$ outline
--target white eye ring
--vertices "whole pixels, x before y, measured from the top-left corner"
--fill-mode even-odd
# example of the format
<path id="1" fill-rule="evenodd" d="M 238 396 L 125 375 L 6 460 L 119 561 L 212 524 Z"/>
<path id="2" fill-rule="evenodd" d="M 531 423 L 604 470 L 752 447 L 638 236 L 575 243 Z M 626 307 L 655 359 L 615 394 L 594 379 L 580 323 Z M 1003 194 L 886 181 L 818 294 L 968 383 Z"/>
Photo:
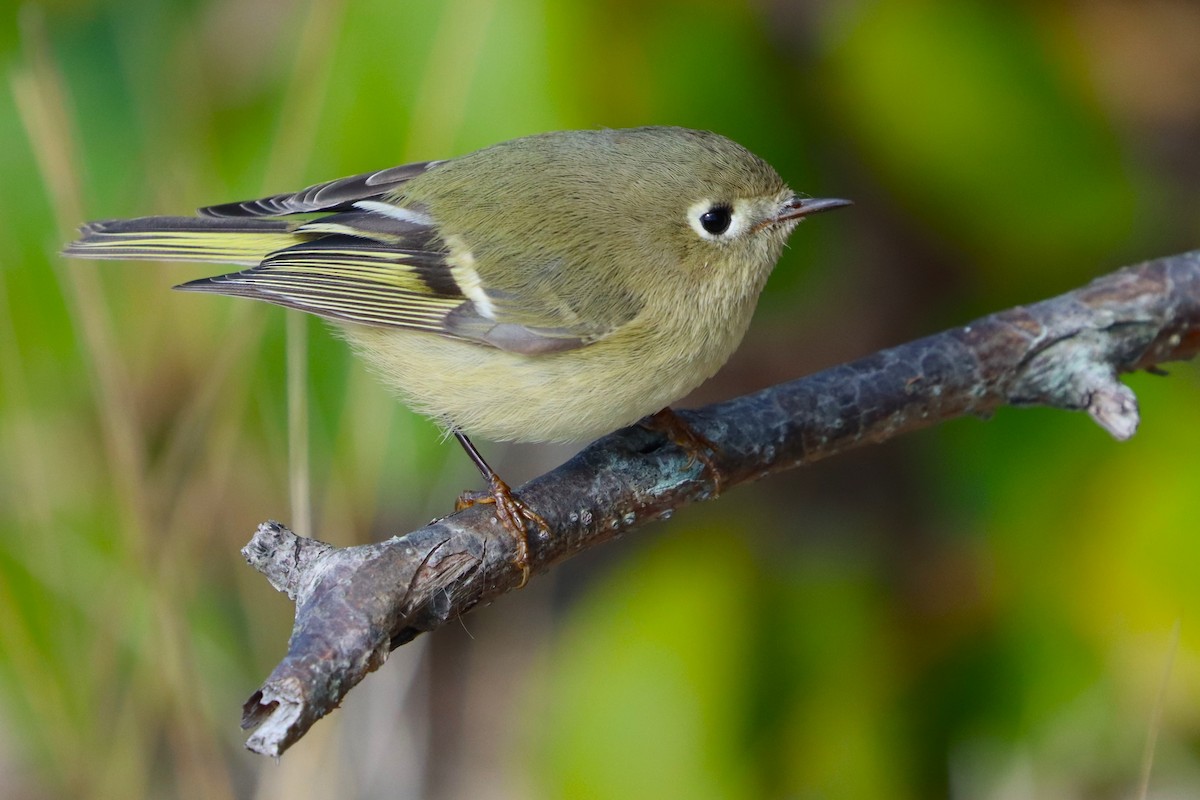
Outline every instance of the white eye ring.
<path id="1" fill-rule="evenodd" d="M 716 242 L 732 240 L 748 230 L 746 202 L 742 200 L 728 202 L 705 199 L 690 206 L 687 212 L 688 221 L 693 230 L 703 239 Z"/>

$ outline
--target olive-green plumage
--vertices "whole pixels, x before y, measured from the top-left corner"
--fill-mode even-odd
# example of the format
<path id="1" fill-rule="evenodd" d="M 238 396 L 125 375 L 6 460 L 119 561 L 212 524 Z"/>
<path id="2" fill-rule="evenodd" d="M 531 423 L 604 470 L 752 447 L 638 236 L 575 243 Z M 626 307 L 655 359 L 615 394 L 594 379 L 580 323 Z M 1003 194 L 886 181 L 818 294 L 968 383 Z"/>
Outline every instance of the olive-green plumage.
<path id="1" fill-rule="evenodd" d="M 678 128 L 653 127 L 626 130 L 566 131 L 521 138 L 446 161 L 408 165 L 317 185 L 300 192 L 202 209 L 199 217 L 154 217 L 87 224 L 65 253 L 81 257 L 219 261 L 248 265 L 251 269 L 184 284 L 183 289 L 253 297 L 323 315 L 339 324 L 354 348 L 411 406 L 453 428 L 499 440 L 584 440 L 631 423 L 672 403 L 709 377 L 730 357 L 746 330 L 759 294 L 792 229 L 807 214 L 847 203 L 796 197 L 768 164 L 723 136 Z M 292 221 L 288 215 L 325 213 L 315 220 Z"/>

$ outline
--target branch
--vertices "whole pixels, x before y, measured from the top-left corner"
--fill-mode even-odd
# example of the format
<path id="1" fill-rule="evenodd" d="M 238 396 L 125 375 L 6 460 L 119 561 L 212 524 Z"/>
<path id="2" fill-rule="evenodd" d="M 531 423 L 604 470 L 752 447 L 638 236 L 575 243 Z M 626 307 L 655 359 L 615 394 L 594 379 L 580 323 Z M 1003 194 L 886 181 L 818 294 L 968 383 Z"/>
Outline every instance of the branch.
<path id="1" fill-rule="evenodd" d="M 808 377 L 681 415 L 696 431 L 720 447 L 714 458 L 724 489 L 963 415 L 987 416 L 1002 405 L 1043 405 L 1086 412 L 1116 439 L 1130 438 L 1138 425 L 1137 397 L 1117 379 L 1117 373 L 1153 369 L 1162 362 L 1192 358 L 1200 348 L 1200 250 L 1121 269 L 1075 291 L 1026 307 L 1018 307 Z M 258 753 L 276 756 L 300 738 L 393 649 L 521 585 L 512 536 L 496 521 L 489 506 L 476 506 L 385 542 L 342 549 L 296 535 L 279 523 L 265 522 L 242 551 L 248 561 L 297 604 L 296 620 L 287 655 L 243 708 L 243 728 L 256 728 L 246 745 Z M 602 438 L 553 471 L 522 486 L 516 493 L 548 522 L 553 535 L 530 531 L 529 562 L 537 573 L 584 550 L 716 494 L 708 469 L 658 433 L 635 425 Z"/>

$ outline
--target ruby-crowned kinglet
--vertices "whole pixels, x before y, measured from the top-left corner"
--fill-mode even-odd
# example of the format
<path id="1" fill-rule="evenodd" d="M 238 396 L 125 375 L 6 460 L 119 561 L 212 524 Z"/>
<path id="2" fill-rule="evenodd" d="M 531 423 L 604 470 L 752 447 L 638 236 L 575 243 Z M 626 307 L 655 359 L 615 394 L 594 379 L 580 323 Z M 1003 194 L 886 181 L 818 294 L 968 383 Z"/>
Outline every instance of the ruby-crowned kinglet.
<path id="1" fill-rule="evenodd" d="M 501 143 L 455 159 L 411 164 L 319 184 L 295 193 L 205 208 L 195 217 L 154 217 L 88 223 L 64 252 L 73 257 L 223 262 L 250 266 L 244 271 L 184 283 L 180 289 L 250 297 L 314 313 L 336 322 L 357 352 L 409 405 L 453 430 L 502 441 L 588 440 L 663 409 L 715 373 L 734 351 L 746 330 L 761 291 L 790 233 L 805 215 L 849 204 L 846 200 L 805 198 L 792 193 L 770 165 L 726 137 L 672 126 L 639 129 L 553 132 Z M 324 213 L 316 219 L 286 220 L 286 216 Z"/>

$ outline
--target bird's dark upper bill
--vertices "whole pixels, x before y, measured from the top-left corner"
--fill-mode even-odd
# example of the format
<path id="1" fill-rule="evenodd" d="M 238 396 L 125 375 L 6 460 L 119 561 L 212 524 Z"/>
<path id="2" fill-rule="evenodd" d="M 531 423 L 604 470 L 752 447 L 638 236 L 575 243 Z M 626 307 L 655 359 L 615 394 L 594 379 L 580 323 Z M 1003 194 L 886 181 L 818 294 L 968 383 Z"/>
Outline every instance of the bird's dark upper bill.
<path id="1" fill-rule="evenodd" d="M 781 212 L 776 221 L 781 222 L 804 217 L 816 213 L 851 205 L 854 203 L 850 200 L 833 198 L 811 198 L 793 197 Z"/>

